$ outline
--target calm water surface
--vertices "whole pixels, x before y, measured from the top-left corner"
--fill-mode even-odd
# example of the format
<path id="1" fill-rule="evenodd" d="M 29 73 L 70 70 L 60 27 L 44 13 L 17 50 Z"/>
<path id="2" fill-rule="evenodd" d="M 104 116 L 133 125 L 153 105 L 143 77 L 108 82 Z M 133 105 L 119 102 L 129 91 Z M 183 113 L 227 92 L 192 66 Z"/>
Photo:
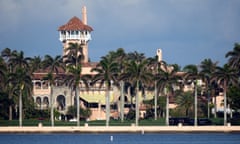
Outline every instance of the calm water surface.
<path id="1" fill-rule="evenodd" d="M 0 134 L 0 144 L 240 144 L 240 133 L 180 133 L 158 134 L 160 133 L 142 134 L 123 133 L 121 134 Z"/>

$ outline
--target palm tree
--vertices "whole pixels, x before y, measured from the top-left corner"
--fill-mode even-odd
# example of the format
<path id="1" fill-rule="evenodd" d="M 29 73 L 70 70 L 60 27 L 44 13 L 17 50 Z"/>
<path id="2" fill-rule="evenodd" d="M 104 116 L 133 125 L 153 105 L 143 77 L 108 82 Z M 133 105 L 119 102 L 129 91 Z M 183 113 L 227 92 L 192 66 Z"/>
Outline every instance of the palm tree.
<path id="1" fill-rule="evenodd" d="M 75 90 L 75 96 L 77 103 L 77 126 L 80 126 L 80 104 L 79 99 L 80 95 L 79 97 L 80 90 L 79 86 L 81 85 L 85 85 L 88 90 L 89 83 L 88 83 L 91 77 L 90 75 L 86 75 L 82 76 L 82 69 L 81 65 L 77 65 L 77 67 L 76 67 L 72 65 L 69 65 L 65 68 L 67 68 L 67 73 L 64 81 L 73 89 Z"/>
<path id="2" fill-rule="evenodd" d="M 161 64 L 161 66 L 157 75 L 156 76 L 157 85 L 159 93 L 160 92 L 164 92 L 166 96 L 166 125 L 169 125 L 169 100 L 170 94 L 174 92 L 174 89 L 176 85 L 178 85 L 180 79 L 181 81 L 181 75 L 180 77 L 177 73 L 178 68 L 173 65 L 174 66 L 169 65 L 165 62 L 163 61 Z"/>
<path id="3" fill-rule="evenodd" d="M 59 55 L 54 58 L 49 55 L 45 55 L 43 62 L 43 68 L 49 70 L 48 74 L 46 75 L 45 79 L 47 79 L 50 86 L 50 91 L 51 107 L 51 124 L 52 128 L 54 125 L 54 106 L 53 91 L 53 87 L 55 83 L 55 78 L 56 78 L 58 74 L 60 69 L 63 69 L 62 61 L 62 57 Z M 54 75 L 55 73 L 55 77 Z"/>
<path id="4" fill-rule="evenodd" d="M 87 82 L 90 76 L 87 76 L 83 77 L 82 74 L 82 65 L 84 57 L 83 52 L 83 45 L 78 43 L 69 43 L 69 45 L 67 49 L 66 50 L 67 53 L 66 54 L 64 57 L 64 61 L 67 67 L 67 75 L 66 80 L 67 80 L 71 81 L 67 83 L 75 90 L 75 95 L 77 103 L 77 126 L 80 126 L 80 102 L 79 97 L 80 90 L 79 85 L 80 85 L 82 81 L 84 85 L 85 84 L 86 87 L 88 87 L 88 82 Z"/>
<path id="5" fill-rule="evenodd" d="M 7 73 L 7 69 L 5 61 L 1 58 L 3 57 L 0 57 L 0 88 L 2 89 L 3 88 L 5 84 L 5 80 Z"/>
<path id="6" fill-rule="evenodd" d="M 208 103 L 208 119 L 210 116 L 210 106 L 209 108 L 210 102 L 210 97 L 214 97 L 213 96 L 209 96 L 211 92 L 211 95 L 213 90 L 214 90 L 215 82 L 211 82 L 211 80 L 213 76 L 213 74 L 216 70 L 216 69 L 218 62 L 212 62 L 212 60 L 210 59 L 204 59 L 201 63 L 200 68 L 201 66 L 201 71 L 200 73 L 204 76 L 203 79 L 206 86 L 206 90 Z M 215 108 L 214 115 L 216 119 L 216 96 L 215 98 Z"/>
<path id="7" fill-rule="evenodd" d="M 156 79 L 155 79 L 158 74 L 159 70 L 158 70 L 160 67 L 160 63 L 162 63 L 158 61 L 158 57 L 157 56 L 153 58 L 148 58 L 149 62 L 149 69 L 153 71 L 152 72 L 155 78 L 154 79 L 154 119 L 157 120 L 157 103 L 158 105 L 157 101 L 158 97 L 157 98 L 158 94 L 157 87 L 157 83 Z"/>
<path id="8" fill-rule="evenodd" d="M 176 102 L 179 107 L 184 108 L 185 112 L 185 115 L 188 116 L 189 116 L 189 112 L 192 107 L 193 109 L 193 102 L 194 100 L 192 96 L 192 92 L 190 91 L 186 91 L 188 92 L 183 92 L 179 94 L 176 98 Z"/>
<path id="9" fill-rule="evenodd" d="M 188 84 L 189 82 L 194 83 L 194 125 L 197 126 L 197 116 L 198 118 L 197 111 L 198 111 L 197 106 L 198 106 L 197 101 L 197 95 L 198 97 L 197 90 L 197 84 L 198 80 L 202 80 L 203 75 L 199 73 L 198 68 L 198 66 L 194 65 L 189 65 L 185 66 L 183 70 L 186 72 L 185 77 L 185 78 Z"/>
<path id="10" fill-rule="evenodd" d="M 238 72 L 240 75 L 240 70 L 239 72 L 240 68 L 240 44 L 236 43 L 232 51 L 230 51 L 224 56 L 228 58 L 229 57 L 230 57 L 228 61 L 228 64 L 233 68 L 239 71 Z"/>
<path id="11" fill-rule="evenodd" d="M 94 77 L 92 81 L 93 85 L 94 84 L 97 82 L 99 82 L 99 86 L 100 88 L 104 85 L 105 85 L 106 103 L 106 126 L 109 126 L 110 110 L 110 100 L 109 102 L 110 96 L 110 92 L 113 82 L 117 81 L 116 80 L 118 69 L 118 64 L 111 59 L 112 58 L 106 57 L 102 57 L 100 62 L 98 63 L 96 67 L 91 70 L 91 72 L 95 72 L 97 73 Z"/>
<path id="12" fill-rule="evenodd" d="M 33 73 L 38 70 L 42 69 L 42 63 L 43 65 L 42 60 L 40 56 L 34 56 L 34 57 L 30 59 L 29 65 L 31 73 Z"/>
<path id="13" fill-rule="evenodd" d="M 1 55 L 4 59 L 6 63 L 7 68 L 7 72 L 8 74 L 16 72 L 16 69 L 20 67 L 21 68 L 29 69 L 28 61 L 31 59 L 28 57 L 24 57 L 24 55 L 23 51 L 17 52 L 19 51 L 14 50 L 13 52 L 10 48 L 5 48 L 1 53 Z M 5 87 L 6 93 L 8 94 L 10 102 L 11 101 L 13 100 L 13 95 L 14 91 L 13 84 L 12 86 L 11 82 L 8 82 L 7 86 L 6 84 Z M 9 105 L 9 120 L 12 120 L 12 105 Z"/>
<path id="14" fill-rule="evenodd" d="M 83 51 L 83 45 L 78 43 L 70 43 L 68 44 L 69 46 L 65 49 L 66 51 L 66 55 L 63 56 L 63 58 L 64 62 L 68 65 L 69 64 L 77 66 L 78 65 L 82 63 L 84 58 Z"/>
<path id="15" fill-rule="evenodd" d="M 9 80 L 8 81 L 12 83 L 14 87 L 15 90 L 19 92 L 18 95 L 19 93 L 19 125 L 21 128 L 22 124 L 22 121 L 23 117 L 22 113 L 23 105 L 22 99 L 23 93 L 25 90 L 31 97 L 30 93 L 31 95 L 32 87 L 32 82 L 31 78 L 26 69 L 20 68 L 20 67 L 15 69 L 16 72 L 15 73 L 11 73 L 9 76 Z"/>
<path id="16" fill-rule="evenodd" d="M 226 96 L 228 88 L 228 87 L 233 84 L 237 84 L 239 80 L 238 74 L 236 70 L 231 68 L 229 65 L 225 64 L 224 67 L 217 67 L 217 69 L 213 76 L 212 81 L 216 81 L 221 85 L 223 89 L 224 99 L 224 125 L 227 125 L 227 114 L 226 110 L 227 106 L 227 94 Z"/>
<path id="17" fill-rule="evenodd" d="M 148 60 L 147 59 L 143 59 L 143 60 L 136 61 L 132 60 L 126 64 L 126 73 L 124 74 L 124 78 L 129 80 L 132 84 L 136 85 L 137 90 L 136 95 L 135 101 L 136 119 L 135 118 L 136 122 L 135 121 L 136 126 L 138 126 L 139 116 L 139 101 L 140 85 L 143 89 L 144 85 L 150 84 L 149 83 L 152 78 L 152 74 L 149 70 L 147 64 L 148 64 Z"/>
<path id="18" fill-rule="evenodd" d="M 123 48 L 120 48 L 115 51 L 117 52 L 112 51 L 111 50 L 107 56 L 108 57 L 112 58 L 118 65 L 119 71 L 118 69 L 118 74 L 117 78 L 118 80 L 116 84 L 119 85 L 120 85 L 120 118 L 122 123 L 124 120 L 124 100 L 125 90 L 124 92 L 125 83 L 123 79 L 122 80 L 122 76 L 125 70 L 124 63 L 126 63 L 126 56 L 127 56 Z"/>
<path id="19" fill-rule="evenodd" d="M 11 56 L 9 60 L 9 64 L 10 62 L 13 67 L 13 72 L 16 68 L 20 68 L 18 67 L 28 69 L 29 67 L 28 61 L 29 62 L 31 58 L 29 57 L 24 57 L 24 53 L 23 51 L 17 52 L 18 51 L 13 51 Z"/>

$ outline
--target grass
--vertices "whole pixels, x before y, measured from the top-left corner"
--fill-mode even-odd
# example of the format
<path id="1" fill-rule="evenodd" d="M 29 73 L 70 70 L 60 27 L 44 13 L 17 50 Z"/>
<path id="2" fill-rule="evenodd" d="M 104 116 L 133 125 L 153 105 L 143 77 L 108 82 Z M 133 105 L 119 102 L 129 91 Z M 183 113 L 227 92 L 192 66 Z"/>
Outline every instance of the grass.
<path id="1" fill-rule="evenodd" d="M 51 126 L 51 122 L 48 120 L 41 120 L 31 119 L 29 120 L 23 120 L 23 126 L 39 126 L 37 125 L 41 122 L 43 126 Z M 165 121 L 164 119 L 160 119 L 156 120 L 157 121 L 150 119 L 152 120 L 140 120 L 139 123 L 140 126 L 154 126 L 165 125 Z M 122 122 L 119 120 L 110 120 L 109 125 L 112 126 L 130 126 L 135 123 L 135 120 L 124 120 L 124 122 Z M 106 121 L 104 120 L 97 120 L 95 121 L 87 121 L 89 122 L 84 121 L 80 121 L 80 125 L 82 126 L 86 123 L 90 126 L 104 126 L 106 125 Z M 17 120 L 10 120 L 12 121 L 6 120 L 0 120 L 0 126 L 19 126 L 19 121 Z M 55 121 L 55 126 L 75 126 L 77 125 L 76 122 L 60 121 Z"/>
<path id="2" fill-rule="evenodd" d="M 163 118 L 155 120 L 153 119 L 149 119 L 139 120 L 139 126 L 164 126 L 165 124 L 165 119 Z M 39 126 L 37 125 L 41 122 L 43 126 L 51 126 L 51 124 L 50 120 L 41 120 L 31 119 L 29 120 L 23 120 L 23 126 Z M 130 126 L 133 124 L 135 124 L 135 120 L 124 120 L 124 122 L 121 122 L 121 120 L 110 120 L 109 126 Z M 104 126 L 106 125 L 106 121 L 104 120 L 97 120 L 95 121 L 91 121 L 85 122 L 87 121 L 81 121 L 79 125 L 84 126 L 86 122 L 89 126 Z M 5 120 L 0 120 L 0 126 L 19 126 L 19 121 L 17 120 L 11 120 L 13 121 Z M 55 126 L 76 126 L 77 124 L 76 122 L 62 121 L 55 121 Z M 212 121 L 212 125 L 223 125 L 223 118 L 212 118 L 211 121 Z"/>

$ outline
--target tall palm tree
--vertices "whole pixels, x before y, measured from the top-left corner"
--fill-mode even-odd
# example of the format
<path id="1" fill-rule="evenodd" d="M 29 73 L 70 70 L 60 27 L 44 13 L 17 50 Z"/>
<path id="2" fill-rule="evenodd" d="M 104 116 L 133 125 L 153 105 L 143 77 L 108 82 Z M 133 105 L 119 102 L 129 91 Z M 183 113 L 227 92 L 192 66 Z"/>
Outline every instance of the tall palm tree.
<path id="1" fill-rule="evenodd" d="M 21 68 L 29 69 L 29 67 L 28 63 L 30 59 L 29 57 L 24 57 L 24 52 L 22 51 L 19 52 L 15 50 L 13 51 L 9 48 L 5 48 L 1 53 L 1 55 L 4 59 L 6 63 L 7 67 L 7 72 L 8 74 L 16 72 L 16 69 Z M 13 86 L 10 81 L 5 87 L 6 92 L 8 93 L 8 94 L 10 102 L 11 101 L 13 100 L 13 96 L 14 90 Z M 9 105 L 9 120 L 12 120 L 12 112 L 13 110 L 12 105 Z"/>
<path id="2" fill-rule="evenodd" d="M 119 71 L 118 69 L 118 74 L 117 78 L 118 80 L 116 84 L 119 86 L 120 84 L 120 118 L 122 123 L 124 120 L 124 100 L 125 90 L 124 92 L 125 83 L 123 79 L 122 80 L 122 76 L 125 71 L 124 63 L 126 63 L 126 56 L 127 56 L 123 48 L 120 48 L 116 50 L 116 52 L 112 51 L 108 53 L 110 54 L 106 55 L 113 59 L 113 61 L 115 61 L 118 65 Z"/>
<path id="3" fill-rule="evenodd" d="M 87 79 L 85 75 L 85 77 L 82 77 L 82 65 L 84 57 L 83 52 L 83 45 L 80 43 L 69 43 L 69 45 L 66 50 L 66 54 L 64 57 L 64 61 L 67 67 L 67 75 L 66 80 L 67 80 L 71 81 L 68 83 L 70 87 L 72 87 L 75 91 L 75 96 L 77 103 L 77 126 L 80 126 L 80 95 L 79 97 L 80 90 L 79 85 L 80 85 L 82 81 L 84 85 L 88 87 Z"/>
<path id="4" fill-rule="evenodd" d="M 30 75 L 32 74 L 28 71 L 27 71 L 29 68 L 29 64 L 30 57 L 26 57 L 24 56 L 24 52 L 22 51 L 19 52 L 15 50 L 13 51 L 12 51 L 9 49 L 5 49 L 2 54 L 3 55 L 8 59 L 8 69 L 10 74 L 12 75 L 18 73 L 19 69 L 24 69 L 21 71 L 25 71 L 27 75 L 31 76 Z M 13 78 L 11 82 L 11 79 L 8 83 L 8 91 L 9 97 L 11 100 L 14 92 L 14 89 L 16 89 L 16 85 L 13 85 L 12 82 L 14 80 Z M 10 106 L 9 111 L 9 115 L 13 114 L 12 113 L 12 109 Z M 22 113 L 22 108 L 20 108 L 19 112 Z M 21 89 L 20 92 L 22 92 Z M 22 100 L 21 97 L 20 100 Z M 12 76 L 7 76 L 10 77 Z"/>
<path id="5" fill-rule="evenodd" d="M 212 91 L 214 90 L 215 82 L 211 82 L 211 80 L 215 71 L 216 71 L 216 69 L 218 62 L 214 62 L 210 59 L 205 59 L 201 62 L 200 67 L 201 67 L 201 71 L 200 73 L 204 76 L 203 79 L 206 86 L 206 90 L 208 103 L 208 119 L 210 116 L 210 106 L 209 108 L 210 102 L 210 97 L 214 97 L 213 96 L 209 96 L 213 93 Z M 216 97 L 214 98 L 215 102 L 214 106 L 215 104 L 215 109 L 214 113 L 215 119 L 216 117 Z"/>
<path id="6" fill-rule="evenodd" d="M 149 69 L 153 71 L 152 72 L 155 78 L 154 78 L 154 115 L 154 119 L 157 120 L 157 108 L 158 102 L 157 104 L 158 94 L 157 87 L 157 83 L 156 79 L 155 79 L 157 77 L 159 70 L 158 70 L 160 67 L 160 63 L 162 63 L 158 61 L 158 57 L 157 56 L 153 58 L 148 58 L 149 62 Z"/>
<path id="7" fill-rule="evenodd" d="M 88 90 L 89 82 L 89 81 L 91 77 L 90 75 L 82 75 L 82 70 L 81 65 L 79 65 L 76 67 L 72 65 L 67 65 L 66 70 L 67 68 L 67 73 L 64 81 L 66 81 L 63 83 L 67 83 L 74 91 L 75 89 L 75 96 L 77 104 L 77 126 L 80 126 L 80 104 L 79 100 L 80 96 L 79 97 L 80 91 L 80 85 L 84 85 Z"/>
<path id="8" fill-rule="evenodd" d="M 147 64 L 148 64 L 148 60 L 147 59 L 143 59 L 143 60 L 136 61 L 132 60 L 130 62 L 126 64 L 126 73 L 124 75 L 125 79 L 127 79 L 133 83 L 135 85 L 136 85 L 137 90 L 136 94 L 135 103 L 136 116 L 135 121 L 136 126 L 138 126 L 139 116 L 139 101 L 140 85 L 143 89 L 144 85 L 150 84 L 149 83 L 151 79 L 152 81 L 152 74 L 149 70 Z"/>
<path id="9" fill-rule="evenodd" d="M 116 80 L 118 69 L 118 64 L 111 59 L 112 58 L 106 57 L 102 57 L 99 63 L 98 63 L 96 67 L 91 70 L 92 72 L 96 72 L 97 73 L 94 77 L 92 81 L 93 84 L 97 82 L 99 83 L 99 84 L 100 89 L 103 85 L 105 85 L 106 103 L 106 126 L 109 126 L 110 110 L 110 92 L 113 82 L 117 81 Z"/>
<path id="10" fill-rule="evenodd" d="M 55 84 L 55 79 L 57 76 L 59 72 L 59 70 L 63 69 L 62 57 L 59 55 L 55 57 L 54 58 L 49 55 L 45 55 L 43 62 L 43 68 L 49 70 L 48 74 L 46 75 L 45 79 L 47 79 L 50 86 L 50 91 L 51 107 L 51 125 L 53 128 L 54 124 L 54 106 L 53 91 L 53 87 Z"/>
<path id="11" fill-rule="evenodd" d="M 236 43 L 232 51 L 230 51 L 224 56 L 228 58 L 229 56 L 228 64 L 233 68 L 239 71 L 238 72 L 240 75 L 240 44 L 238 43 Z"/>
<path id="12" fill-rule="evenodd" d="M 22 121 L 23 117 L 22 112 L 23 107 L 23 103 L 22 99 L 23 93 L 25 90 L 29 95 L 30 96 L 31 96 L 32 86 L 32 81 L 30 76 L 28 72 L 27 73 L 27 69 L 24 69 L 20 67 L 19 67 L 15 69 L 15 73 L 11 73 L 9 76 L 9 80 L 13 85 L 15 90 L 18 92 L 19 96 L 19 124 L 20 128 L 22 125 Z"/>
<path id="13" fill-rule="evenodd" d="M 158 74 L 156 75 L 156 79 L 157 83 L 158 91 L 161 92 L 165 93 L 166 97 L 166 125 L 169 125 L 169 98 L 171 93 L 174 93 L 174 89 L 176 85 L 178 85 L 180 79 L 181 81 L 181 75 L 180 77 L 177 73 L 178 71 L 177 67 L 169 65 L 165 62 L 162 62 L 161 67 L 159 70 Z"/>
<path id="14" fill-rule="evenodd" d="M 198 106 L 197 99 L 198 99 L 197 88 L 198 80 L 202 80 L 203 75 L 201 74 L 200 73 L 198 69 L 198 66 L 194 65 L 189 65 L 185 66 L 183 70 L 184 70 L 185 73 L 186 71 L 185 78 L 187 83 L 192 82 L 190 83 L 194 83 L 194 125 L 197 126 L 197 120 L 198 114 L 197 116 L 198 108 L 197 110 Z"/>
<path id="15" fill-rule="evenodd" d="M 227 114 L 226 110 L 227 106 L 227 91 L 229 86 L 233 84 L 237 84 L 239 80 L 238 74 L 236 70 L 231 68 L 229 65 L 225 64 L 224 67 L 217 67 L 217 69 L 213 76 L 212 81 L 216 81 L 221 85 L 223 89 L 224 99 L 224 125 L 227 125 Z"/>

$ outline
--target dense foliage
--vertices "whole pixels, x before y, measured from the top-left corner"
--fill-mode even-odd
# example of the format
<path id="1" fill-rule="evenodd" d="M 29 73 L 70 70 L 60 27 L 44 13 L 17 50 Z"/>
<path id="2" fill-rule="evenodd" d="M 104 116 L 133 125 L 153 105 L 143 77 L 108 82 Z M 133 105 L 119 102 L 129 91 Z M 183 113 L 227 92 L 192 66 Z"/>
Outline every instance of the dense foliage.
<path id="1" fill-rule="evenodd" d="M 168 117 L 169 110 L 168 105 L 174 102 L 179 106 L 175 109 L 170 111 L 170 115 L 177 115 L 176 112 L 184 116 L 188 116 L 192 117 L 194 107 L 194 94 L 198 103 L 195 107 L 201 108 L 197 111 L 201 117 L 210 117 L 210 109 L 217 104 L 212 101 L 216 96 L 216 90 L 223 89 L 224 96 L 224 117 L 226 117 L 226 112 L 227 103 L 237 113 L 240 109 L 239 79 L 240 73 L 240 44 L 235 44 L 233 50 L 226 53 L 226 57 L 229 61 L 223 66 L 218 66 L 218 62 L 214 62 L 210 59 L 205 59 L 198 65 L 186 65 L 182 71 L 179 65 L 175 64 L 169 64 L 163 61 L 158 61 L 156 57 L 148 58 L 142 53 L 135 52 L 125 53 L 123 47 L 115 51 L 111 51 L 105 56 L 103 56 L 97 66 L 91 70 L 97 73 L 94 77 L 82 75 L 82 63 L 83 55 L 79 55 L 82 51 L 81 45 L 71 44 L 69 48 L 69 54 L 63 57 L 59 56 L 53 57 L 47 55 L 43 58 L 38 56 L 30 57 L 25 57 L 23 51 L 17 51 L 6 48 L 1 51 L 0 60 L 0 119 L 29 119 L 39 117 L 49 118 L 53 121 L 53 108 L 51 104 L 49 109 L 45 111 L 41 111 L 37 110 L 32 97 L 32 87 L 33 73 L 40 70 L 48 69 L 45 79 L 49 81 L 51 87 L 55 81 L 61 81 L 70 87 L 75 91 L 75 97 L 81 96 L 78 85 L 83 84 L 88 85 L 90 80 L 92 85 L 98 82 L 100 89 L 104 84 L 107 88 L 105 93 L 109 93 L 113 85 L 121 89 L 121 96 L 125 94 L 131 97 L 131 107 L 130 112 L 127 116 L 128 119 L 136 118 L 136 124 L 138 124 L 139 114 L 139 105 L 133 101 L 138 101 L 139 97 L 145 95 L 146 91 L 156 91 L 156 97 L 150 101 L 144 102 L 147 106 L 147 112 L 146 117 L 150 118 L 154 117 L 154 106 L 157 111 L 157 117 Z M 69 108 L 68 114 L 80 117 L 89 117 L 91 114 L 88 109 L 80 110 L 79 101 L 77 106 Z M 191 92 L 183 92 L 184 85 L 191 85 L 192 83 L 195 87 L 195 93 Z M 109 119 L 110 105 L 108 97 L 106 106 L 108 114 L 106 118 Z M 64 78 L 58 75 L 59 71 L 63 71 L 65 75 Z M 205 85 L 198 85 L 200 79 Z M 120 105 L 124 105 L 123 100 Z M 76 112 L 72 109 L 79 110 Z"/>

